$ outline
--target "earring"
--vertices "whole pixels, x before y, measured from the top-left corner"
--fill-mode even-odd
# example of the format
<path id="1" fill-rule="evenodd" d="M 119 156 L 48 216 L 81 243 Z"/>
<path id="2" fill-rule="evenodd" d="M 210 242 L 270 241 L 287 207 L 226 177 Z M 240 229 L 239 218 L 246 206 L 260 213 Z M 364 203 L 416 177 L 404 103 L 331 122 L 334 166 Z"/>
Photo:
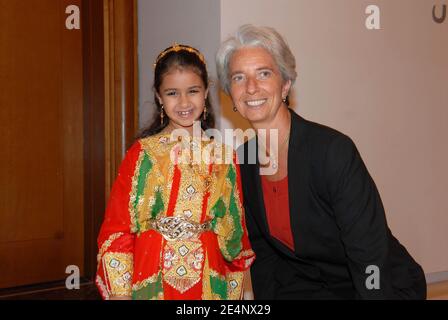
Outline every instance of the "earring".
<path id="1" fill-rule="evenodd" d="M 207 117 L 207 107 L 205 104 L 203 114 L 203 120 L 205 121 Z"/>
<path id="2" fill-rule="evenodd" d="M 161 108 L 161 113 L 160 115 L 161 125 L 165 124 L 164 123 L 164 107 L 162 103 Z"/>
<path id="3" fill-rule="evenodd" d="M 282 101 L 284 103 L 288 102 L 287 101 L 287 98 L 283 98 Z"/>
<path id="4" fill-rule="evenodd" d="M 237 112 L 237 108 L 234 106 L 233 108 L 233 112 Z"/>

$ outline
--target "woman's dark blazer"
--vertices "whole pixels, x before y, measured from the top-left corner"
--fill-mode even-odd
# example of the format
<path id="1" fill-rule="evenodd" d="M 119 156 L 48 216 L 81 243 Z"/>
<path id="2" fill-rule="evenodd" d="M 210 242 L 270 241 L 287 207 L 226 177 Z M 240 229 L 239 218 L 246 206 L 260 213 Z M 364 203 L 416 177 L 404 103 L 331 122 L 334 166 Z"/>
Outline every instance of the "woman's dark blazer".
<path id="1" fill-rule="evenodd" d="M 290 220 L 295 248 L 294 252 L 269 234 L 265 210 L 256 151 L 249 154 L 249 150 L 256 150 L 256 139 L 251 140 L 238 149 L 241 172 L 246 218 L 250 240 L 257 257 L 251 270 L 255 299 L 426 299 L 426 286 L 425 277 L 422 269 L 392 234 L 387 224 L 384 210 L 378 191 L 353 142 L 349 137 L 333 129 L 305 120 L 291 110 L 291 125 L 288 158 L 288 177 Z"/>

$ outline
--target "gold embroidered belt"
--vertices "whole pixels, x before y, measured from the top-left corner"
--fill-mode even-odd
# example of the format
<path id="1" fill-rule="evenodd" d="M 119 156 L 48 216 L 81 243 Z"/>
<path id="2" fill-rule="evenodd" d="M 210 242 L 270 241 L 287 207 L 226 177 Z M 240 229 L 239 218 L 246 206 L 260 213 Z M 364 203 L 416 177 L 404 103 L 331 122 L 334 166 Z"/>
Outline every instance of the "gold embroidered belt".
<path id="1" fill-rule="evenodd" d="M 208 221 L 201 224 L 194 222 L 190 221 L 183 217 L 162 217 L 160 218 L 147 220 L 147 227 L 158 232 L 168 241 L 184 240 L 197 237 L 203 232 L 210 231 L 211 229 L 211 221 Z"/>

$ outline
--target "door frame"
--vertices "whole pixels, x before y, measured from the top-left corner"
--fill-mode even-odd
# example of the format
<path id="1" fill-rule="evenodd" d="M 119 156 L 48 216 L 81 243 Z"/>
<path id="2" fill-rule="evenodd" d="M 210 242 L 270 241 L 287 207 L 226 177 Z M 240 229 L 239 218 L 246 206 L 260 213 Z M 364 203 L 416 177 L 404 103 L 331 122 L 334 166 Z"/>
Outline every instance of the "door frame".
<path id="1" fill-rule="evenodd" d="M 136 137 L 138 129 L 138 70 L 137 47 L 138 30 L 137 17 L 137 0 L 82 0 L 84 77 L 84 182 L 85 252 L 84 277 L 94 281 L 96 271 L 98 250 L 96 241 L 104 216 L 106 205 L 110 190 L 125 152 L 132 144 Z"/>

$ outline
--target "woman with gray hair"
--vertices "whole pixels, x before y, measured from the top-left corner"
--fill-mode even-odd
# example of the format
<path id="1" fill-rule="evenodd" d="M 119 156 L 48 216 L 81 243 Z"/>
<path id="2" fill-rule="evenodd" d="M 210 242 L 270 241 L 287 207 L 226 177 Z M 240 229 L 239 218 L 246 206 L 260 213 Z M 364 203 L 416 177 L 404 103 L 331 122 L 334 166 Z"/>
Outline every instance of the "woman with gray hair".
<path id="1" fill-rule="evenodd" d="M 288 108 L 290 90 L 297 76 L 295 58 L 282 36 L 272 28 L 246 25 L 240 27 L 235 35 L 222 43 L 216 57 L 218 74 L 224 91 L 231 96 L 236 111 L 249 121 L 257 133 L 257 137 L 244 144 L 239 150 L 245 211 L 249 236 L 257 258 L 251 270 L 255 299 L 424 299 L 426 295 L 426 283 L 422 268 L 392 234 L 388 227 L 383 206 L 377 189 L 353 141 L 345 135 L 333 129 L 306 120 Z M 256 152 L 256 164 L 247 163 L 252 149 Z M 263 175 L 266 165 L 271 169 L 268 175 Z M 263 131 L 274 132 L 264 139 Z M 263 154 L 267 155 L 269 162 L 261 161 Z"/>

